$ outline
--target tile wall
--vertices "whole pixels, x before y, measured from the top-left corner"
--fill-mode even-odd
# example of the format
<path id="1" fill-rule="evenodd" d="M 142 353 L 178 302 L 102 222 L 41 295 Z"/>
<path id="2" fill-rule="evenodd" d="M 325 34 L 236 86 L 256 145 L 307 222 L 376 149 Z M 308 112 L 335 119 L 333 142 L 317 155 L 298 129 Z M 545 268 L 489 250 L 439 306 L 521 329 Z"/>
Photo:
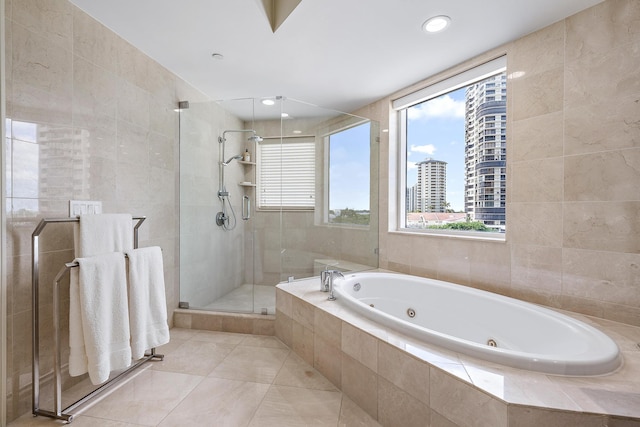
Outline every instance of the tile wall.
<path id="1" fill-rule="evenodd" d="M 7 309 L 7 420 L 31 410 L 31 234 L 41 217 L 67 217 L 69 200 L 101 200 L 104 212 L 127 212 L 148 217 L 140 230 L 140 246 L 158 245 L 163 249 L 167 303 L 170 309 L 177 307 L 178 295 L 177 219 L 178 115 L 174 110 L 179 99 L 197 100 L 202 95 L 90 17 L 65 0 L 5 0 L 7 98 L 7 245 L 6 249 L 8 294 Z M 46 374 L 51 370 L 51 286 L 55 275 L 65 262 L 73 260 L 71 226 L 54 224 L 47 227 L 41 237 L 41 335 L 42 371 Z M 62 311 L 67 308 L 67 301 L 63 301 Z"/>
<path id="2" fill-rule="evenodd" d="M 391 125 L 388 132 L 382 132 L 380 175 L 380 268 L 451 281 L 505 294 L 534 302 L 640 326 L 640 128 L 638 120 L 640 111 L 640 3 L 633 0 L 609 0 L 433 77 L 356 112 Z M 395 141 L 389 101 L 502 54 L 506 54 L 508 63 L 508 185 L 506 242 L 473 241 L 393 232 L 388 229 L 390 196 L 388 183 Z"/>

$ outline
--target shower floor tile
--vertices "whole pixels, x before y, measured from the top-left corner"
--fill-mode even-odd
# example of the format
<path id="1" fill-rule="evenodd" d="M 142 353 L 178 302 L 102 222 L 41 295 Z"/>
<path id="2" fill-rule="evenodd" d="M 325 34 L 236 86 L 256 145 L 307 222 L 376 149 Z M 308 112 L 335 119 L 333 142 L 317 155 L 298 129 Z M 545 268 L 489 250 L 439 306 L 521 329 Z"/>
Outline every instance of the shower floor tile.
<path id="1" fill-rule="evenodd" d="M 212 303 L 202 308 L 203 310 L 222 311 L 232 311 L 254 313 L 261 314 L 263 308 L 267 308 L 267 314 L 275 314 L 275 286 L 244 284 L 221 297 Z"/>
<path id="2" fill-rule="evenodd" d="M 76 411 L 72 427 L 137 427 L 141 426 L 172 427 L 209 427 L 213 425 L 236 427 L 299 426 L 310 425 L 322 427 L 350 426 L 381 427 L 378 423 L 320 374 L 275 337 L 227 333 L 173 328 L 171 332 L 171 342 L 157 350 L 166 357 L 164 362 L 150 362 L 116 386 L 104 396 L 84 405 Z M 37 417 L 27 414 L 9 424 L 9 427 L 55 426 L 61 423 L 45 417 Z"/>

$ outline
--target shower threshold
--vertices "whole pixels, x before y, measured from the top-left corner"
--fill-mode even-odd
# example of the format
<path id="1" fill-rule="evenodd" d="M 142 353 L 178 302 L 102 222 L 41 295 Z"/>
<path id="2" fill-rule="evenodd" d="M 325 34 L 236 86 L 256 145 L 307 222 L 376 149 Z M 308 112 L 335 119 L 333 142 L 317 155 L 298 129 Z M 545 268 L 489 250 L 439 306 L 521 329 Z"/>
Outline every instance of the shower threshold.
<path id="1" fill-rule="evenodd" d="M 275 286 L 244 284 L 219 298 L 210 304 L 200 308 L 202 310 L 249 313 L 266 314 L 275 315 Z"/>

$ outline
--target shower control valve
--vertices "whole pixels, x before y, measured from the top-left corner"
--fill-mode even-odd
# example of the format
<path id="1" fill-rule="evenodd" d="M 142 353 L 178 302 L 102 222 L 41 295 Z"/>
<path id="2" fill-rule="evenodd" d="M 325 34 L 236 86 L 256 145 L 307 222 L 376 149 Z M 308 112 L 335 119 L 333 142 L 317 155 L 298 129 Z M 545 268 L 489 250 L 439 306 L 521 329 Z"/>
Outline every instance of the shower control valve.
<path id="1" fill-rule="evenodd" d="M 218 212 L 216 215 L 216 225 L 221 226 L 223 226 L 228 220 L 228 216 L 223 212 Z"/>

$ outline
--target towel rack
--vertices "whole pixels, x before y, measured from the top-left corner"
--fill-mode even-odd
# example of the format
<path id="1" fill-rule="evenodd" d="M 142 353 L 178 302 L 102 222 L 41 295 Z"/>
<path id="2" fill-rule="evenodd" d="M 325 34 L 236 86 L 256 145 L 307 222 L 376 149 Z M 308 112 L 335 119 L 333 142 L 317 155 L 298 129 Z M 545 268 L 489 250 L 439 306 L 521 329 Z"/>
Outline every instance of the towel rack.
<path id="1" fill-rule="evenodd" d="M 39 337 L 39 236 L 48 224 L 55 223 L 64 223 L 79 222 L 79 217 L 70 217 L 68 218 L 48 218 L 42 219 L 32 234 L 32 341 L 33 350 L 32 371 L 32 412 L 34 416 L 41 415 L 62 420 L 69 423 L 73 421 L 73 415 L 69 412 L 106 390 L 127 374 L 150 360 L 162 360 L 164 356 L 156 353 L 154 348 L 147 354 L 130 367 L 113 378 L 102 384 L 94 390 L 63 409 L 62 404 L 62 376 L 60 348 L 59 299 L 59 282 L 70 269 L 78 266 L 77 262 L 66 263 L 55 277 L 53 287 L 53 328 L 54 350 L 53 358 L 54 364 L 54 411 L 39 408 L 40 390 Z M 133 228 L 134 238 L 134 248 L 138 248 L 138 230 L 147 217 L 132 217 L 136 222 Z"/>

